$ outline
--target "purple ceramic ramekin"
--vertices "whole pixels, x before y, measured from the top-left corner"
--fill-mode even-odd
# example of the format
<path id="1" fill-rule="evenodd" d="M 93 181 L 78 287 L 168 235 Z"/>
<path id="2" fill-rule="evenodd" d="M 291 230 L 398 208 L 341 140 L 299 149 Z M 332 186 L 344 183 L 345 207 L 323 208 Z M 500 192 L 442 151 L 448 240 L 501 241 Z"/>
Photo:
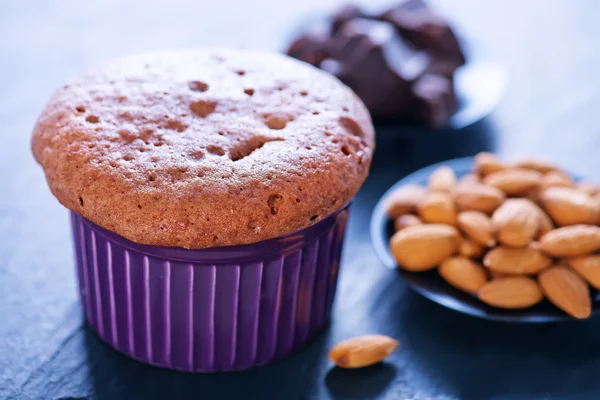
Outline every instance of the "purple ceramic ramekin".
<path id="1" fill-rule="evenodd" d="M 349 205 L 312 226 L 277 238 L 248 245 L 192 250 L 136 244 L 96 225 L 75 213 L 71 214 L 81 301 L 89 325 L 102 339 L 119 351 L 137 360 L 156 366 L 185 371 L 210 372 L 240 370 L 263 365 L 288 355 L 315 337 L 328 321 L 335 292 L 342 247 L 349 209 Z"/>

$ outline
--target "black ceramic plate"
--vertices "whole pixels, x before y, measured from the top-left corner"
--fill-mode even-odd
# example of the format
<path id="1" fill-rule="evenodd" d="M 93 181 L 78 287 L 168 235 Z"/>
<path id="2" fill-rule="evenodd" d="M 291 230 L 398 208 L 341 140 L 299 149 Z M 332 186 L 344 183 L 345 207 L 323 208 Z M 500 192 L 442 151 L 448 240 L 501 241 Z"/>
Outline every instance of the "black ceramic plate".
<path id="1" fill-rule="evenodd" d="M 572 319 L 547 301 L 530 308 L 519 310 L 507 310 L 490 307 L 480 301 L 475 297 L 458 290 L 445 282 L 435 270 L 421 273 L 409 272 L 399 269 L 388 247 L 389 238 L 393 235 L 393 222 L 387 217 L 384 207 L 384 202 L 392 192 L 399 187 L 408 184 L 418 184 L 425 185 L 430 174 L 440 166 L 448 166 L 453 169 L 458 177 L 462 176 L 470 171 L 473 161 L 473 157 L 469 157 L 446 161 L 426 167 L 411 174 L 400 180 L 388 190 L 378 202 L 372 215 L 371 224 L 371 235 L 375 251 L 384 265 L 389 268 L 397 269 L 401 277 L 410 288 L 429 299 L 448 308 L 467 314 L 486 319 L 510 322 L 548 322 Z M 600 308 L 600 299 L 598 293 L 594 293 L 593 304 L 593 313 L 597 313 Z"/>

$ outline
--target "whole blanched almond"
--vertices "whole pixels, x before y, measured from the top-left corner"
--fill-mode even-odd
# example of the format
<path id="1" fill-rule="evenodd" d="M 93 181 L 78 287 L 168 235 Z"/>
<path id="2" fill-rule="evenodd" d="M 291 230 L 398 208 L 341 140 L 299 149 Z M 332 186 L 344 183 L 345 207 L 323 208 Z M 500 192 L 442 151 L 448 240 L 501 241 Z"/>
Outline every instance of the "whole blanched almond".
<path id="1" fill-rule="evenodd" d="M 543 295 L 536 281 L 532 278 L 521 276 L 508 276 L 506 277 L 496 278 L 483 285 L 478 292 L 478 296 L 480 300 L 489 305 L 496 307 L 510 309 L 526 308 L 534 305 L 538 303 L 543 299 Z"/>
<path id="2" fill-rule="evenodd" d="M 568 268 L 563 266 L 554 266 L 540 273 L 538 280 L 544 294 L 553 304 L 573 317 L 580 319 L 588 318 L 591 313 L 591 301 L 589 288 L 583 279 L 574 272 Z"/>
<path id="3" fill-rule="evenodd" d="M 589 225 L 573 225 L 555 229 L 542 236 L 539 242 L 540 249 L 545 253 L 555 257 L 570 257 L 586 255 L 596 251 L 600 248 L 600 227 Z"/>
<path id="4" fill-rule="evenodd" d="M 582 182 L 577 184 L 576 188 L 581 191 L 588 194 L 590 196 L 594 196 L 600 193 L 600 187 L 596 184 L 588 182 Z"/>
<path id="5" fill-rule="evenodd" d="M 433 172 L 429 178 L 428 183 L 429 189 L 433 192 L 448 192 L 452 191 L 456 183 L 456 176 L 453 169 L 447 166 L 443 166 L 438 168 Z"/>
<path id="6" fill-rule="evenodd" d="M 532 170 L 536 171 L 540 173 L 546 173 L 554 170 L 558 170 L 558 168 L 555 164 L 542 160 L 530 158 L 528 159 L 524 159 L 516 162 L 511 166 L 519 168 Z"/>
<path id="7" fill-rule="evenodd" d="M 465 257 L 450 257 L 442 262 L 438 270 L 444 280 L 453 286 L 465 292 L 475 294 L 487 281 L 487 277 L 485 269 L 478 263 Z"/>
<path id="8" fill-rule="evenodd" d="M 417 207 L 418 214 L 421 220 L 426 223 L 436 223 L 452 225 L 456 225 L 457 221 L 457 213 L 454 202 L 450 194 L 441 192 L 432 192 L 424 198 L 422 202 Z"/>
<path id="9" fill-rule="evenodd" d="M 395 190 L 390 196 L 386 202 L 386 208 L 388 215 L 392 220 L 404 214 L 415 212 L 417 205 L 427 196 L 427 191 L 423 186 L 410 184 L 401 187 Z"/>
<path id="10" fill-rule="evenodd" d="M 335 345 L 329 352 L 329 359 L 342 368 L 360 368 L 372 365 L 382 361 L 398 348 L 399 342 L 394 339 L 384 335 L 365 335 L 345 340 Z"/>
<path id="11" fill-rule="evenodd" d="M 396 233 L 390 238 L 390 248 L 393 255 L 399 266 L 404 269 L 411 271 L 424 271 L 434 268 L 447 258 L 457 251 L 460 241 L 460 236 L 456 228 L 447 225 L 437 224 L 422 224 L 407 227 Z"/>
<path id="12" fill-rule="evenodd" d="M 395 231 L 398 231 L 405 228 L 405 227 L 422 224 L 422 222 L 418 217 L 412 214 L 406 214 L 400 216 L 395 219 L 394 224 Z"/>
<path id="13" fill-rule="evenodd" d="M 573 188 L 561 187 L 551 187 L 541 192 L 541 200 L 545 209 L 549 215 L 557 225 L 562 226 L 581 224 L 595 224 L 598 216 L 598 206 L 596 202 L 585 193 Z"/>
<path id="14" fill-rule="evenodd" d="M 502 170 L 505 168 L 504 164 L 493 154 L 485 152 L 480 152 L 475 156 L 474 161 L 474 168 L 475 172 L 481 176 L 485 176 L 492 173 Z"/>
<path id="15" fill-rule="evenodd" d="M 522 195 L 533 188 L 537 186 L 541 177 L 540 173 L 533 170 L 514 168 L 499 171 L 488 175 L 484 178 L 484 183 L 495 187 L 501 190 L 506 194 L 511 196 Z"/>
<path id="16" fill-rule="evenodd" d="M 472 240 L 467 238 L 463 238 L 460 243 L 459 248 L 459 254 L 465 257 L 477 259 L 483 255 L 484 249 L 482 245 Z"/>
<path id="17" fill-rule="evenodd" d="M 600 255 L 598 254 L 589 255 L 569 258 L 567 261 L 570 266 L 592 286 L 597 289 L 600 289 Z"/>
<path id="18" fill-rule="evenodd" d="M 515 248 L 503 246 L 499 246 L 491 250 L 484 256 L 483 263 L 485 267 L 497 272 L 509 274 L 535 274 L 551 265 L 552 260 L 537 249 L 531 246 L 519 248 Z"/>
<path id="19" fill-rule="evenodd" d="M 531 202 L 527 199 L 507 199 L 494 213 L 491 220 L 495 231 L 496 231 L 498 240 L 506 246 L 521 247 L 528 245 L 535 237 L 539 229 L 539 223 L 540 217 L 538 212 Z"/>
<path id="20" fill-rule="evenodd" d="M 454 200 L 459 210 L 464 211 L 479 211 L 488 214 L 492 213 L 501 205 L 505 198 L 504 192 L 492 186 L 476 183 L 461 183 L 456 186 L 454 193 Z"/>
<path id="21" fill-rule="evenodd" d="M 570 176 L 563 172 L 557 170 L 549 172 L 542 177 L 539 183 L 539 187 L 542 189 L 546 189 L 552 187 L 574 187 L 575 185 L 574 181 Z"/>
<path id="22" fill-rule="evenodd" d="M 484 213 L 477 211 L 463 211 L 458 214 L 458 225 L 461 231 L 472 240 L 486 247 L 493 247 L 496 243 L 494 237 L 495 235 L 492 223 L 489 217 Z"/>

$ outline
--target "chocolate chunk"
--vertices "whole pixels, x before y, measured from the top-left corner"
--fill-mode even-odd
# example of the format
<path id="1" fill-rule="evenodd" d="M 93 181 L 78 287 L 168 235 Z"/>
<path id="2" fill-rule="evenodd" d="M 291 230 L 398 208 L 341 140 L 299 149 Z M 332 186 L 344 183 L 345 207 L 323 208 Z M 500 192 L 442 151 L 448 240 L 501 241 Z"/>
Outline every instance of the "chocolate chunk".
<path id="1" fill-rule="evenodd" d="M 336 76 L 353 89 L 366 105 L 374 119 L 392 119 L 400 122 L 424 124 L 437 127 L 445 125 L 458 106 L 453 86 L 453 72 L 466 61 L 457 39 L 447 23 L 432 11 L 423 0 L 405 0 L 376 17 L 370 16 L 356 6 L 346 5 L 331 16 L 328 23 L 312 26 L 293 42 L 288 50 L 288 54 L 312 64 Z"/>

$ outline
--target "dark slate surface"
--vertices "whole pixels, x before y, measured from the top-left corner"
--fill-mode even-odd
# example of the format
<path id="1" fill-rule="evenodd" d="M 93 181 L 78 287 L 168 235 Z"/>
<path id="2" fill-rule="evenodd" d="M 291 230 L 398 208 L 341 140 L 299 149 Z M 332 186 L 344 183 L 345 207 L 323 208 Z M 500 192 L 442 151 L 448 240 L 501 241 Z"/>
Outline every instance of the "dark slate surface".
<path id="1" fill-rule="evenodd" d="M 100 342 L 84 324 L 76 297 L 67 213 L 53 199 L 29 152 L 29 136 L 35 117 L 54 89 L 70 76 L 104 60 L 132 51 L 206 44 L 278 49 L 300 16 L 337 1 L 309 0 L 286 2 L 271 0 L 235 1 L 77 0 L 9 0 L 0 2 L 0 298 L 0 399 L 136 399 L 171 398 L 234 399 L 600 399 L 600 320 L 544 325 L 518 325 L 482 321 L 447 310 L 408 291 L 394 271 L 384 269 L 375 257 L 366 228 L 373 205 L 386 188 L 408 172 L 433 162 L 491 148 L 504 155 L 535 154 L 555 159 L 582 176 L 600 180 L 600 130 L 597 117 L 600 106 L 600 49 L 598 45 L 600 5 L 597 1 L 517 0 L 449 0 L 435 2 L 458 22 L 464 36 L 474 38 L 511 69 L 511 86 L 503 103 L 488 120 L 465 132 L 424 136 L 414 140 L 394 140 L 389 132 L 381 132 L 373 173 L 355 202 L 333 320 L 329 328 L 305 350 L 271 366 L 240 373 L 201 375 L 178 373 L 148 367 L 119 355 Z M 338 339 L 369 332 L 388 334 L 401 340 L 401 349 L 384 364 L 362 371 L 332 370 L 325 353 Z"/>

